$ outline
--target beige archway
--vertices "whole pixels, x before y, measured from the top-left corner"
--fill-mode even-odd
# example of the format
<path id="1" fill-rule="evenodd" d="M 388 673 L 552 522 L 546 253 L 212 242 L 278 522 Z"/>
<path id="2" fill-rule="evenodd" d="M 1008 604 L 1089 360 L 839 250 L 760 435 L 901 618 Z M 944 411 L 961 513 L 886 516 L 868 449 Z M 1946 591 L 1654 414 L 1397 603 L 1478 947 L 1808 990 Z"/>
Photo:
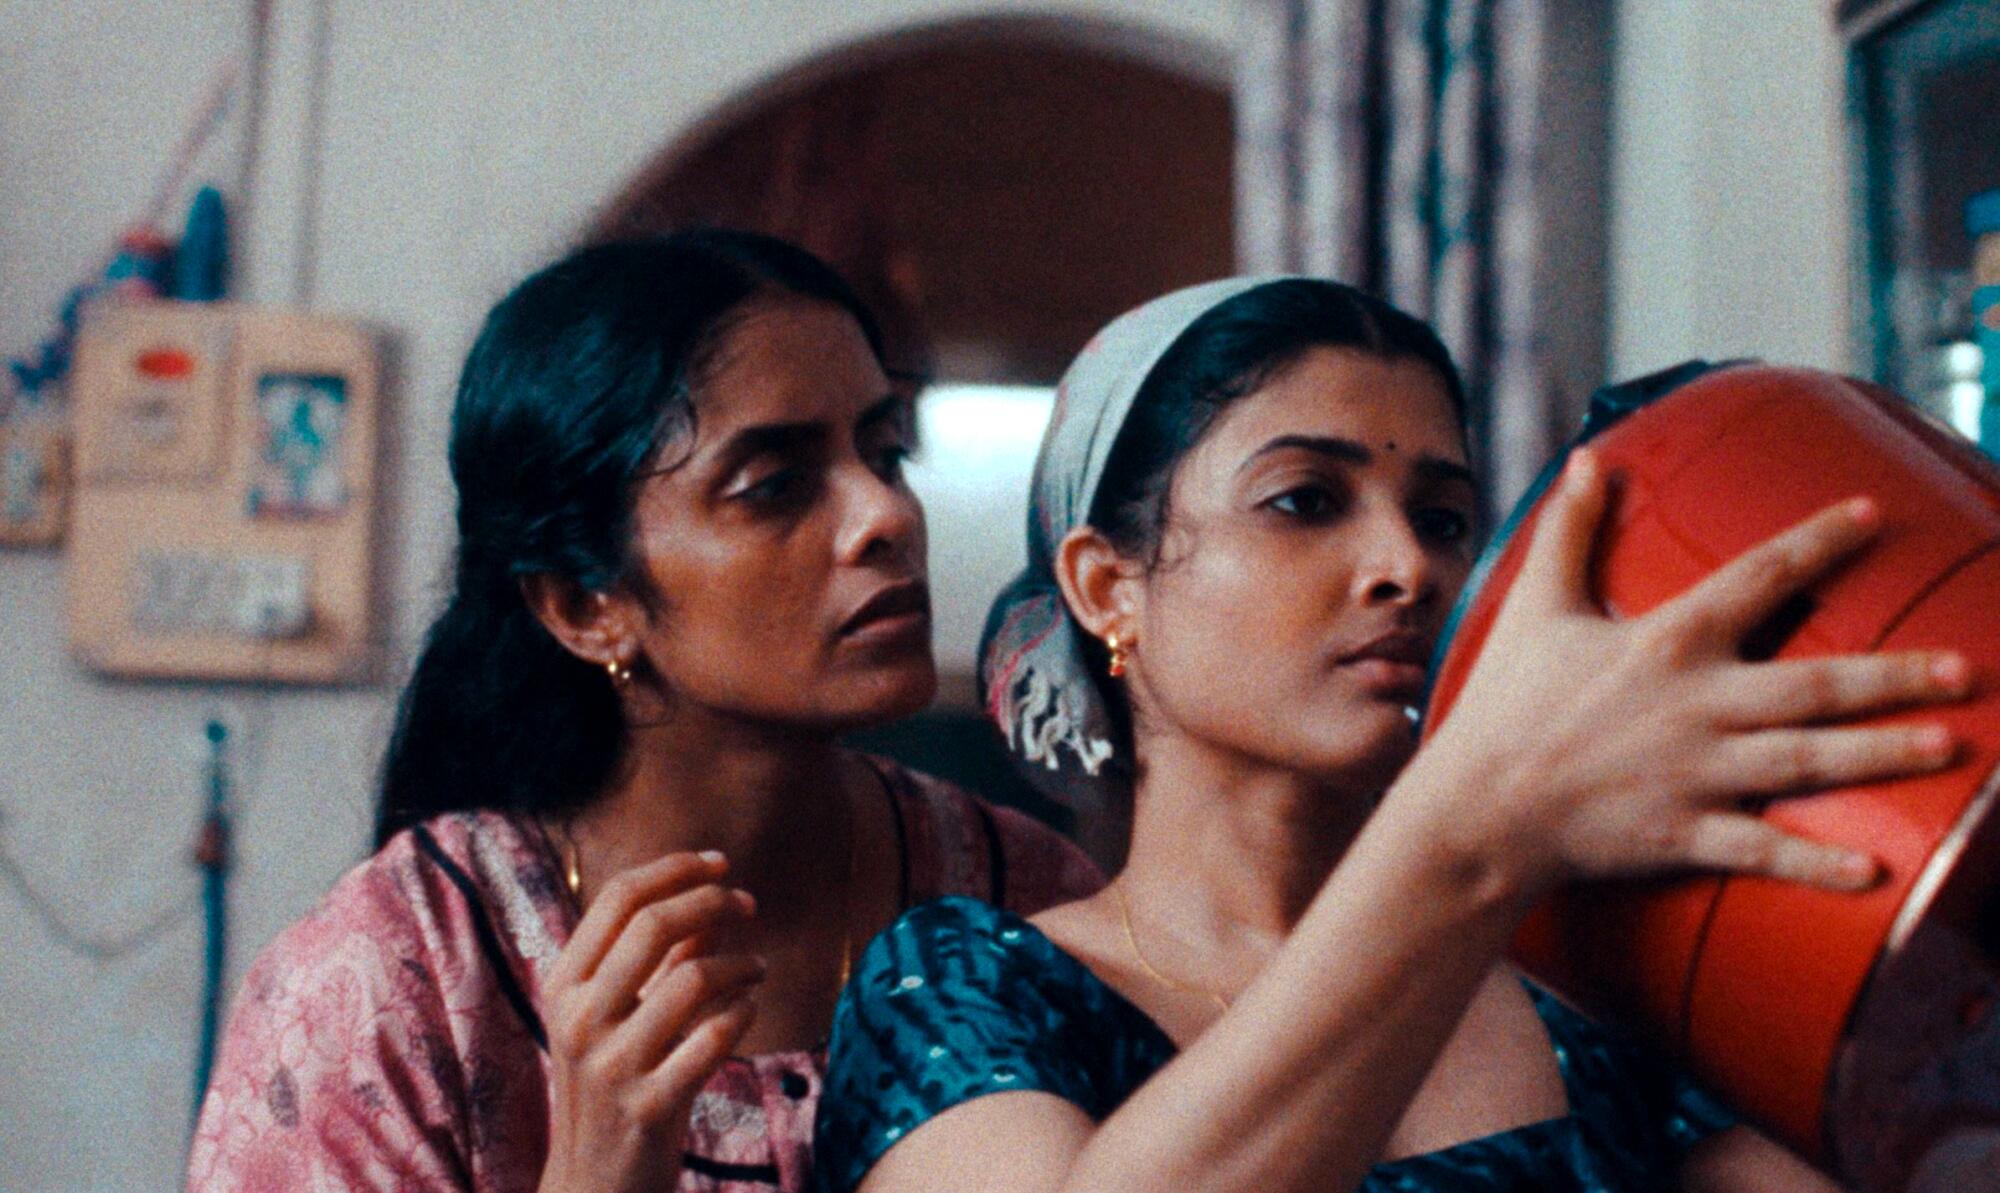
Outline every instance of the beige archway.
<path id="1" fill-rule="evenodd" d="M 663 149 L 593 220 L 585 239 L 602 239 L 704 223 L 749 228 L 794 239 L 836 264 L 882 314 L 899 364 L 963 381 L 1048 382 L 1107 318 L 1167 289 L 1231 272 L 1232 264 L 1232 120 L 1226 55 L 1151 32 L 1099 21 L 1039 16 L 957 20 L 883 35 L 818 56 L 734 98 Z"/>

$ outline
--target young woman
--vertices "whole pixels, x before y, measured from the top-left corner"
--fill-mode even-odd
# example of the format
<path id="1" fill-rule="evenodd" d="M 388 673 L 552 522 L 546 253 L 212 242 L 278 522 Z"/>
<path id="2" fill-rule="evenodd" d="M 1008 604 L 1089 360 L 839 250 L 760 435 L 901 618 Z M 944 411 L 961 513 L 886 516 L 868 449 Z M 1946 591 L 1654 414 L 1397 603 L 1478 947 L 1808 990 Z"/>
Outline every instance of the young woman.
<path id="1" fill-rule="evenodd" d="M 816 1160 L 826 1190 L 903 1191 L 1817 1188 L 1824 1180 L 1655 1064 L 1517 977 L 1500 952 L 1524 910 L 1558 882 L 1702 866 L 1852 890 L 1872 881 L 1872 860 L 1777 833 L 1736 801 L 1938 767 L 1953 749 L 1942 729 L 1828 727 L 1871 710 L 1963 694 L 1967 667 L 1956 656 L 1882 656 L 1749 664 L 1736 642 L 1770 610 L 1866 541 L 1875 515 L 1864 500 L 1829 510 L 1751 552 L 1648 617 L 1614 622 L 1591 606 L 1585 576 L 1608 485 L 1586 451 L 1573 457 L 1475 673 L 1441 732 L 1415 757 L 1410 722 L 1443 621 L 1471 567 L 1477 497 L 1467 462 L 1461 385 L 1443 348 L 1419 322 L 1330 281 L 1223 282 L 1160 298 L 1106 328 L 1066 375 L 1034 482 L 1030 569 L 994 609 L 983 673 L 991 709 L 1024 759 L 1084 784 L 1124 784 L 1134 797 L 1130 860 L 1108 889 L 1030 919 L 960 898 L 913 910 L 868 948 L 837 1015 Z"/>
<path id="2" fill-rule="evenodd" d="M 933 780 L 839 748 L 836 734 L 919 710 L 933 695 L 923 516 L 900 471 L 912 444 L 912 406 L 886 377 L 872 320 L 840 279 L 803 251 L 759 236 L 708 232 L 582 250 L 528 279 L 494 309 L 464 366 L 449 443 L 460 533 L 454 588 L 406 688 L 384 769 L 376 852 L 268 948 L 247 974 L 193 1145 L 190 1189 L 619 1190 L 803 1188 L 829 1018 L 856 947 L 907 905 L 956 892 L 1031 910 L 1096 889 L 1102 877 L 1054 834 Z"/>

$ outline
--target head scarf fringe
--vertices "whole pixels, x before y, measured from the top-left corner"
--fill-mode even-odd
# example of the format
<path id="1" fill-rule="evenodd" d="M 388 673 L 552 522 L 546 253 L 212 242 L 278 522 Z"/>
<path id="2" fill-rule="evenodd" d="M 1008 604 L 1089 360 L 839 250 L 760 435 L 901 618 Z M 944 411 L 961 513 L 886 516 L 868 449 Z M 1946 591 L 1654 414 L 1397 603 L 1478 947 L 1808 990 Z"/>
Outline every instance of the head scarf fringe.
<path id="1" fill-rule="evenodd" d="M 1058 746 L 1068 746 L 1087 776 L 1096 777 L 1114 749 L 1109 739 L 1090 736 L 1085 729 L 1086 708 L 1081 707 L 1072 690 L 1055 685 L 1043 671 L 1030 667 L 1023 674 L 1005 721 L 1009 746 L 1028 763 L 1039 763 L 1052 772 L 1060 770 Z"/>
<path id="2" fill-rule="evenodd" d="M 1031 784 L 1085 816 L 1120 811 L 1129 795 L 1134 761 L 1099 687 L 1083 645 L 1086 635 L 1069 614 L 1052 571 L 1054 555 L 1068 533 L 1086 521 L 1114 444 L 1153 367 L 1193 322 L 1222 303 L 1280 277 L 1228 278 L 1170 293 L 1119 317 L 1099 332 L 1064 374 L 1037 461 L 1029 499 L 1027 567 L 999 596 L 989 614 L 980 652 L 984 705 Z"/>

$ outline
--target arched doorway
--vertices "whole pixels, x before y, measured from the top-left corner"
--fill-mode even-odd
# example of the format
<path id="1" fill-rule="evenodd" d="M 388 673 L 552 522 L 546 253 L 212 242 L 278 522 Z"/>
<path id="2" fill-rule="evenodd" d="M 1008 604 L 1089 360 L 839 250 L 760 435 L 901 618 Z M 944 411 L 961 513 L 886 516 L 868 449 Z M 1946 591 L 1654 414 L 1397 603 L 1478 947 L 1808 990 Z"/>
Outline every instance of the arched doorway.
<path id="1" fill-rule="evenodd" d="M 887 35 L 821 55 L 740 96 L 668 146 L 604 207 L 585 235 L 597 239 L 704 224 L 751 228 L 796 240 L 837 265 L 884 315 L 900 365 L 959 382 L 1050 383 L 1098 325 L 1161 291 L 1231 272 L 1233 131 L 1226 57 L 1126 26 L 1068 18 L 1012 17 L 956 21 Z"/>

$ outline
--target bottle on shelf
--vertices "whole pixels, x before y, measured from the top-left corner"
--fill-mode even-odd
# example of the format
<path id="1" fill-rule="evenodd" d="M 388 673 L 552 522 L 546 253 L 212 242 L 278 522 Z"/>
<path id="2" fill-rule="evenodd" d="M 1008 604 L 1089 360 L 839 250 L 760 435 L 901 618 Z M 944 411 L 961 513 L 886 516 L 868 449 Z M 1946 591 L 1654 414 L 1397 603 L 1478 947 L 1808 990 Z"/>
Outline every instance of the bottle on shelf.
<path id="1" fill-rule="evenodd" d="M 2000 456 L 2000 189 L 1991 189 L 1973 196 L 1966 204 L 1966 228 L 1974 244 L 1972 307 L 1975 339 L 1981 350 L 1982 360 L 1980 376 L 1984 400 L 1980 420 L 1979 442 L 1988 453 Z"/>

